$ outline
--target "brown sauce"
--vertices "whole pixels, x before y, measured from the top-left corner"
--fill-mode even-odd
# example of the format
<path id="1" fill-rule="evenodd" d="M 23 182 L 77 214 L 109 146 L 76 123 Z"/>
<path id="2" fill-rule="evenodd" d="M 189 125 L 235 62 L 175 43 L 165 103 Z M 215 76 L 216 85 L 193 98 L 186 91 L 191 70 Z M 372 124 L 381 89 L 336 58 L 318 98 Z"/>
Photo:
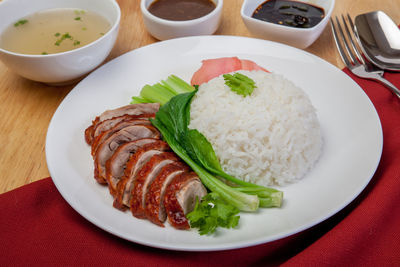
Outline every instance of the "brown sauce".
<path id="1" fill-rule="evenodd" d="M 291 27 L 306 28 L 310 28 L 316 25 L 324 18 L 325 14 L 324 9 L 320 7 L 314 5 L 296 1 L 280 0 L 268 0 L 258 6 L 252 15 L 252 17 L 261 20 L 273 23 Z"/>
<path id="2" fill-rule="evenodd" d="M 151 3 L 148 9 L 150 13 L 160 18 L 168 20 L 178 21 L 182 21 L 196 19 L 204 16 L 214 10 L 216 6 L 214 2 L 210 0 L 156 0 Z"/>

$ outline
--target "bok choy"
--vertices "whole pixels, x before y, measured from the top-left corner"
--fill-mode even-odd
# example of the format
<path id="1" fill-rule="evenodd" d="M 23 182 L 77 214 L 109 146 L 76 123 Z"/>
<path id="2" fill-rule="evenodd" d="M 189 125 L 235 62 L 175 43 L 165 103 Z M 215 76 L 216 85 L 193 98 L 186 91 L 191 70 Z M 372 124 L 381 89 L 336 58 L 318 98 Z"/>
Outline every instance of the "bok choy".
<path id="1" fill-rule="evenodd" d="M 146 85 L 142 88 L 140 92 L 140 96 L 136 96 L 132 97 L 131 104 L 140 103 L 159 103 L 163 105 L 167 102 L 174 96 L 179 94 L 184 93 L 190 92 L 194 90 L 194 87 L 190 85 L 180 78 L 174 75 L 170 75 L 167 79 L 153 85 Z"/>

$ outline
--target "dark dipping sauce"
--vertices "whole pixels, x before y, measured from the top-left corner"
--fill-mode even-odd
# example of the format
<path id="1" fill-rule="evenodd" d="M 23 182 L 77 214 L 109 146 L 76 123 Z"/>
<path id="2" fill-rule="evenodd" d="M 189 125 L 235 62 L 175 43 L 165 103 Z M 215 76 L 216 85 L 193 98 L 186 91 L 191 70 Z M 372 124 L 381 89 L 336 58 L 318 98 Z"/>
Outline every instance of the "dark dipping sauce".
<path id="1" fill-rule="evenodd" d="M 319 23 L 323 19 L 325 15 L 324 9 L 320 7 L 313 5 L 301 2 L 296 1 L 274 0 L 269 0 L 259 5 L 252 15 L 253 18 L 269 22 L 286 26 L 302 28 L 309 28 L 313 27 Z"/>
<path id="2" fill-rule="evenodd" d="M 214 10 L 216 6 L 214 2 L 210 0 L 156 0 L 151 3 L 148 9 L 150 13 L 160 18 L 168 20 L 177 21 L 182 21 L 196 19 L 202 17 L 206 15 Z"/>

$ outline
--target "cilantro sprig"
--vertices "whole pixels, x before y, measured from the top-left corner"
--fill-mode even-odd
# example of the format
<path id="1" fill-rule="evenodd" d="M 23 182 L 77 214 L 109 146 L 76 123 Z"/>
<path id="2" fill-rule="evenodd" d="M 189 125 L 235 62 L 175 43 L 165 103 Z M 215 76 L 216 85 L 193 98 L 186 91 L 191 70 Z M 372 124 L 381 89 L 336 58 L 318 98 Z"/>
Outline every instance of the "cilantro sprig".
<path id="1" fill-rule="evenodd" d="M 220 198 L 218 194 L 214 192 L 212 192 L 203 197 L 203 198 L 200 202 L 197 200 L 195 207 L 193 211 L 186 215 L 189 220 L 190 224 L 192 228 L 199 228 L 200 235 L 210 234 L 214 233 L 217 227 L 232 228 L 236 227 L 240 218 L 239 214 L 239 209 L 234 206 L 228 204 Z"/>
<path id="2" fill-rule="evenodd" d="M 229 74 L 225 74 L 223 75 L 225 82 L 226 85 L 230 87 L 232 91 L 236 93 L 245 97 L 251 94 L 256 87 L 254 80 L 240 73 L 234 73 L 233 75 Z"/>

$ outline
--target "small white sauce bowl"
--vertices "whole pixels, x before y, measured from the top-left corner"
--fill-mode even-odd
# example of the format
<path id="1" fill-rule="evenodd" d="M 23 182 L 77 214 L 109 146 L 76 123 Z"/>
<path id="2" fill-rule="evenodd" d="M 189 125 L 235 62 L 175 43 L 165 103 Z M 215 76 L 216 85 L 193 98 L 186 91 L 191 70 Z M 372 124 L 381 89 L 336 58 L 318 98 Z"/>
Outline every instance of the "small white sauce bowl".
<path id="1" fill-rule="evenodd" d="M 286 44 L 302 49 L 306 48 L 312 44 L 320 35 L 326 26 L 334 8 L 335 0 L 298 0 L 298 1 L 315 5 L 323 8 L 325 12 L 324 18 L 316 25 L 310 28 L 299 28 L 281 25 L 260 20 L 251 17 L 257 7 L 267 0 L 244 0 L 241 10 L 241 16 L 246 26 L 252 34 L 260 38 L 261 38 Z"/>
<path id="2" fill-rule="evenodd" d="M 91 11 L 103 16 L 111 23 L 111 29 L 103 36 L 88 45 L 69 51 L 55 54 L 43 55 L 30 55 L 11 52 L 0 48 L 0 59 L 7 67 L 25 78 L 54 85 L 60 85 L 72 82 L 91 71 L 104 61 L 109 54 L 115 43 L 118 33 L 121 13 L 118 5 L 115 0 L 10 0 L 5 0 L 0 5 L 0 34 L 10 25 L 14 23 L 19 19 L 30 15 L 41 10 L 59 8 L 71 8 Z"/>
<path id="3" fill-rule="evenodd" d="M 150 13 L 148 9 L 151 3 L 156 0 L 141 0 L 141 10 L 144 23 L 149 33 L 154 37 L 159 40 L 164 40 L 181 37 L 201 35 L 209 35 L 214 33 L 218 28 L 220 24 L 223 4 L 223 0 L 211 0 L 215 3 L 216 7 L 213 11 L 206 15 L 202 17 L 196 19 L 183 21 L 175 21 L 163 19 L 156 16 Z"/>

